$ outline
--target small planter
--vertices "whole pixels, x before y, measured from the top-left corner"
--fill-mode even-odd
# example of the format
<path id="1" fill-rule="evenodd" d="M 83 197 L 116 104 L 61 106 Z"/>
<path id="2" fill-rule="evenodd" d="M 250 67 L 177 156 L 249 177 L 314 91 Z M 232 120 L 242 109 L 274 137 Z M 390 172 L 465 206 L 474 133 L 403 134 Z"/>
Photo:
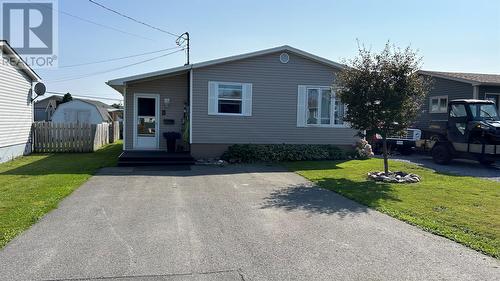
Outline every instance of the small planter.
<path id="1" fill-rule="evenodd" d="M 167 151 L 170 152 L 175 152 L 176 150 L 176 140 L 181 138 L 181 134 L 177 132 L 165 132 L 163 135 L 167 142 Z"/>

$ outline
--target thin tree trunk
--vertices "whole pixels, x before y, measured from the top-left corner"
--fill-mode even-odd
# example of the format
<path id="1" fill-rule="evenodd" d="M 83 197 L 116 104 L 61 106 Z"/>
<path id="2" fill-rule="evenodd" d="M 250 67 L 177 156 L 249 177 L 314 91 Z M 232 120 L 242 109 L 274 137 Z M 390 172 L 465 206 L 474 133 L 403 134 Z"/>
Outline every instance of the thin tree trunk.
<path id="1" fill-rule="evenodd" d="M 384 172 L 387 176 L 389 172 L 388 159 L 388 154 L 387 143 L 386 134 L 385 134 L 382 136 L 383 140 L 383 148 L 384 166 Z"/>

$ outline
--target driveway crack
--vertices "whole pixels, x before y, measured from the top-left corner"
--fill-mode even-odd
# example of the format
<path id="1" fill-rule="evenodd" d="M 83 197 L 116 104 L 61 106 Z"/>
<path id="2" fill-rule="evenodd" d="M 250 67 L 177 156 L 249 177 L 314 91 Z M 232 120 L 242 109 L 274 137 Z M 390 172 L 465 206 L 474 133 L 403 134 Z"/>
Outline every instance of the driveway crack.
<path id="1" fill-rule="evenodd" d="M 78 278 L 46 279 L 40 281 L 82 281 L 103 280 L 115 280 L 135 278 L 147 278 L 170 277 L 188 276 L 205 275 L 215 274 L 232 273 L 237 273 L 240 277 L 242 281 L 249 281 L 245 279 L 243 273 L 241 269 L 230 269 L 226 270 L 220 270 L 208 271 L 196 272 L 174 273 L 161 274 L 141 275 L 132 275 L 112 276 L 90 277 Z"/>

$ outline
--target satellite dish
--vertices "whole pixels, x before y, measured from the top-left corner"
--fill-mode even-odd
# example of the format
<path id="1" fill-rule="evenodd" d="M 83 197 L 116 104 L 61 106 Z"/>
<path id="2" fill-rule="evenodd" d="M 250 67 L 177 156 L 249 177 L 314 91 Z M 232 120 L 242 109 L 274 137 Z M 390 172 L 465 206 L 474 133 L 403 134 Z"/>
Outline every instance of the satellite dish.
<path id="1" fill-rule="evenodd" d="M 46 92 L 46 87 L 43 83 L 39 82 L 34 86 L 34 91 L 37 96 L 43 96 Z"/>

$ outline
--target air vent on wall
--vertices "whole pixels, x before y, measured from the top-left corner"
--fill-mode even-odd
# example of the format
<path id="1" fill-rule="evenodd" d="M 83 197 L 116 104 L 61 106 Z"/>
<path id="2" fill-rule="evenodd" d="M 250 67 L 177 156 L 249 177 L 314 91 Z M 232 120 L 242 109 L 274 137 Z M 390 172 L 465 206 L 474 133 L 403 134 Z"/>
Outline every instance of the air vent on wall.
<path id="1" fill-rule="evenodd" d="M 286 63 L 290 62 L 289 61 L 289 55 L 286 53 L 281 53 L 280 56 L 280 62 L 285 64 Z"/>

